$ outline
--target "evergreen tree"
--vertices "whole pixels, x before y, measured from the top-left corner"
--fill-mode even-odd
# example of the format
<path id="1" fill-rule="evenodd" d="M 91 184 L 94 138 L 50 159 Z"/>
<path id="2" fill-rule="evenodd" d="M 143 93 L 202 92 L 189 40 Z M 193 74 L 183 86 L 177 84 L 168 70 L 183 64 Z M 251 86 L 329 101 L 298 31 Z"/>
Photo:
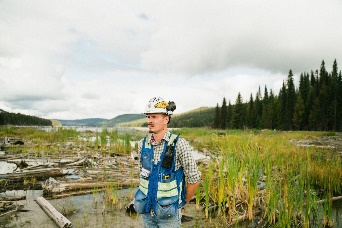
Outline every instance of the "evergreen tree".
<path id="1" fill-rule="evenodd" d="M 222 107 L 221 106 L 220 121 L 220 128 L 222 129 L 226 129 L 227 117 L 227 107 L 226 100 L 227 99 L 223 98 Z"/>
<path id="2" fill-rule="evenodd" d="M 277 117 L 278 121 L 277 126 L 279 129 L 286 129 L 286 115 L 287 99 L 287 95 L 286 90 L 285 83 L 284 81 L 281 89 L 279 93 L 278 100 L 279 98 L 278 118 Z"/>
<path id="3" fill-rule="evenodd" d="M 248 126 L 251 128 L 255 128 L 256 126 L 256 116 L 255 112 L 254 103 L 253 95 L 251 93 L 250 98 L 248 105 Z"/>
<path id="4" fill-rule="evenodd" d="M 262 128 L 267 128 L 267 129 L 271 128 L 271 122 L 269 106 L 269 97 L 267 87 L 265 84 L 264 97 L 262 103 L 263 106 L 262 111 L 262 125 L 261 123 Z"/>
<path id="5" fill-rule="evenodd" d="M 256 121 L 255 127 L 259 129 L 261 128 L 262 111 L 263 106 L 262 103 L 262 99 L 261 95 L 260 86 L 259 87 L 258 92 L 257 92 L 254 105 L 256 118 L 255 123 Z"/>
<path id="6" fill-rule="evenodd" d="M 275 129 L 277 126 L 277 98 L 273 95 L 273 91 L 271 89 L 270 92 L 268 103 L 269 110 L 270 126 L 271 129 Z"/>
<path id="7" fill-rule="evenodd" d="M 337 122 L 338 104 L 338 98 L 339 94 L 337 93 L 339 81 L 338 83 L 338 70 L 336 58 L 333 64 L 333 67 L 331 75 L 331 84 L 329 89 L 330 93 L 329 99 L 330 103 L 328 110 L 329 115 L 328 116 L 328 121 L 329 129 L 332 130 L 336 131 L 337 129 Z"/>
<path id="8" fill-rule="evenodd" d="M 232 128 L 233 110 L 233 107 L 230 101 L 230 99 L 228 104 L 227 111 L 227 128 L 230 129 Z"/>
<path id="9" fill-rule="evenodd" d="M 311 94 L 310 77 L 308 73 L 305 73 L 300 75 L 299 92 L 302 98 L 304 104 L 303 123 L 303 130 L 308 130 L 308 123 L 310 112 L 310 108 L 312 105 Z"/>
<path id="10" fill-rule="evenodd" d="M 294 113 L 294 109 L 296 101 L 296 94 L 295 87 L 294 83 L 292 70 L 290 70 L 289 73 L 287 83 L 287 88 L 286 111 L 286 118 L 285 116 L 286 122 L 286 129 L 288 130 L 292 130 L 292 121 Z"/>
<path id="11" fill-rule="evenodd" d="M 220 125 L 220 109 L 218 103 L 217 104 L 215 110 L 215 115 L 213 127 L 214 129 L 218 129 Z"/>
<path id="12" fill-rule="evenodd" d="M 336 119 L 337 121 L 336 126 L 336 130 L 338 131 L 342 131 L 342 95 L 341 97 L 342 91 L 342 74 L 340 70 L 337 82 L 337 110 Z"/>
<path id="13" fill-rule="evenodd" d="M 342 131 L 342 73 L 338 69 L 336 59 L 333 64 L 332 72 L 328 73 L 325 68 L 325 61 L 322 62 L 319 70 L 311 71 L 311 73 L 300 73 L 299 89 L 295 89 L 292 70 L 289 71 L 288 77 L 286 83 L 284 80 L 278 96 L 274 96 L 272 89 L 269 96 L 266 84 L 263 97 L 261 96 L 260 85 L 254 101 L 252 93 L 248 103 L 243 103 L 240 92 L 235 105 L 228 104 L 227 110 L 226 125 L 220 120 L 218 128 L 237 128 L 241 129 L 245 126 L 252 128 L 267 128 L 287 130 L 299 130 Z M 217 111 L 217 116 L 225 115 L 225 111 L 221 109 Z"/>
<path id="14" fill-rule="evenodd" d="M 244 108 L 243 104 L 243 100 L 241 95 L 239 91 L 236 101 L 235 105 L 234 114 L 233 122 L 232 124 L 234 129 L 243 129 Z"/>
<path id="15" fill-rule="evenodd" d="M 329 85 L 328 73 L 325 68 L 325 63 L 326 62 L 322 61 L 319 74 L 318 87 L 319 85 L 318 98 L 318 106 L 315 107 L 318 108 L 317 113 L 317 118 L 321 121 L 317 122 L 318 126 L 317 130 L 321 130 L 325 131 L 329 129 L 328 124 L 328 108 L 330 101 L 329 103 L 328 83 Z"/>
<path id="16" fill-rule="evenodd" d="M 298 92 L 298 97 L 297 97 L 295 106 L 294 111 L 293 120 L 292 118 L 293 126 L 294 130 L 301 130 L 303 129 L 304 117 L 305 108 L 303 99 L 302 98 L 301 93 Z"/>

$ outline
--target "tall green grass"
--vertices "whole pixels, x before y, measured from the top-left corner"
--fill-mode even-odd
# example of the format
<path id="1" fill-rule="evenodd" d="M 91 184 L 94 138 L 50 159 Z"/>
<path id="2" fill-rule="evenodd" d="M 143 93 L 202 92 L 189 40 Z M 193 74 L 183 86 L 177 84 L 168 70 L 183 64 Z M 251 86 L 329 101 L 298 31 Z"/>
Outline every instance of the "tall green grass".
<path id="1" fill-rule="evenodd" d="M 327 136 L 327 133 L 317 132 L 285 132 L 250 130 L 246 131 L 229 130 L 231 131 L 203 129 L 205 128 L 193 129 L 186 128 L 172 131 L 189 140 L 190 144 L 198 150 L 205 148 L 210 152 L 211 161 L 200 165 L 203 181 L 196 195 L 197 208 L 202 198 L 205 204 L 203 214 L 209 220 L 215 216 L 220 224 L 233 224 L 242 218 L 249 220 L 261 219 L 265 225 L 283 227 L 310 227 L 313 219 L 317 216 L 318 200 L 324 200 L 323 207 L 323 218 L 317 219 L 327 226 L 333 226 L 332 211 L 332 200 L 334 196 L 342 195 L 342 163 L 340 155 L 329 149 L 309 147 L 304 148 L 296 146 L 290 139 L 303 139 Z M 25 142 L 32 141 L 31 146 L 21 146 L 11 147 L 10 150 L 38 156 L 48 156 L 60 153 L 62 148 L 54 145 L 61 145 L 65 142 L 72 141 L 81 146 L 92 148 L 91 152 L 127 154 L 131 151 L 130 140 L 140 140 L 134 134 L 130 133 L 119 134 L 117 130 L 104 129 L 100 132 L 81 133 L 73 129 L 60 128 L 51 132 L 30 128 L 0 127 L 0 137 L 22 137 Z M 106 201 L 111 205 L 118 205 L 115 181 L 113 179 L 113 185 L 106 187 Z M 79 136 L 83 135 L 96 136 L 96 141 L 94 145 L 89 141 L 81 141 Z M 108 138 L 111 146 L 105 148 Z M 336 133 L 328 134 L 336 137 Z"/>
<path id="2" fill-rule="evenodd" d="M 204 147 L 211 152 L 211 161 L 209 165 L 201 169 L 203 177 L 203 192 L 206 203 L 211 198 L 213 204 L 217 205 L 216 216 L 228 223 L 232 223 L 239 218 L 244 217 L 249 220 L 264 218 L 267 224 L 283 227 L 301 226 L 309 227 L 316 214 L 318 200 L 325 199 L 323 224 L 332 227 L 332 197 L 341 194 L 342 178 L 342 164 L 340 156 L 332 151 L 319 149 L 312 147 L 303 148 L 291 143 L 289 139 L 304 139 L 308 137 L 316 137 L 322 134 L 318 132 L 294 132 L 254 131 L 214 131 L 202 129 L 198 130 L 185 129 L 180 131 L 183 137 L 195 139 L 191 142 L 200 150 Z M 208 217 L 208 210 L 206 206 L 204 214 Z"/>

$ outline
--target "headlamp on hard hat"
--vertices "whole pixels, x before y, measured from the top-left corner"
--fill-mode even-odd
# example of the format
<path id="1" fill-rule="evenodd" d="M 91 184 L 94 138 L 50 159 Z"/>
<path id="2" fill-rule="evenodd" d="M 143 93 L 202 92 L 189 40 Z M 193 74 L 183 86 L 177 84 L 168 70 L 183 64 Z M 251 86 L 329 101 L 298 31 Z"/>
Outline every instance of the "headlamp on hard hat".
<path id="1" fill-rule="evenodd" d="M 176 105 L 175 102 L 171 101 L 170 102 L 169 100 L 168 105 L 166 108 L 167 114 L 170 115 L 174 113 L 172 112 L 176 109 Z"/>

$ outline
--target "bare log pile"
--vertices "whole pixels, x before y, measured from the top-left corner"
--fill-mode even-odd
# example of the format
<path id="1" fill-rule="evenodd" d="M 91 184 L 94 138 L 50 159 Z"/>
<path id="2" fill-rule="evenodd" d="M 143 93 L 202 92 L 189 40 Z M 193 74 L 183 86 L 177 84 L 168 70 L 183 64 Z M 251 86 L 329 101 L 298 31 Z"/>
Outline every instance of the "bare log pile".
<path id="1" fill-rule="evenodd" d="M 52 178 L 47 179 L 43 184 L 42 182 L 43 193 L 45 197 L 57 198 L 61 198 L 73 195 L 89 194 L 98 191 L 103 191 L 107 188 L 117 189 L 130 188 L 136 188 L 139 184 L 139 179 L 132 177 L 138 177 L 139 170 L 139 166 L 136 161 L 127 157 L 114 158 L 112 157 L 104 157 L 97 153 L 96 156 L 89 156 L 81 158 L 75 161 L 63 162 L 63 166 L 74 170 L 73 174 L 77 174 L 75 179 L 68 179 L 56 180 Z"/>
<path id="2" fill-rule="evenodd" d="M 124 181 L 120 182 L 98 181 L 87 181 L 83 182 L 81 181 L 68 183 L 64 182 L 58 182 L 52 178 L 49 178 L 46 182 L 42 184 L 44 196 L 48 196 L 52 198 L 61 198 L 73 195 L 79 195 L 92 193 L 98 191 L 103 191 L 107 187 L 113 187 L 116 189 L 129 188 L 136 187 L 140 184 L 138 179 L 128 179 Z"/>
<path id="3" fill-rule="evenodd" d="M 59 153 L 57 158 L 43 157 L 37 158 L 37 154 L 33 157 L 29 155 L 21 156 L 11 156 L 8 154 L 2 158 L 4 162 L 15 164 L 17 167 L 13 173 L 4 174 L 0 174 L 0 184 L 4 186 L 0 191 L 4 191 L 12 189 L 43 189 L 44 196 L 59 198 L 70 195 L 87 194 L 96 191 L 102 191 L 107 187 L 114 189 L 137 187 L 139 180 L 134 178 L 139 177 L 139 165 L 138 161 L 128 156 L 123 155 L 107 154 L 95 151 L 91 152 L 82 150 L 74 151 L 69 151 L 67 159 L 63 152 L 65 148 L 63 147 L 63 151 Z M 52 179 L 56 181 L 53 184 L 48 182 Z"/>

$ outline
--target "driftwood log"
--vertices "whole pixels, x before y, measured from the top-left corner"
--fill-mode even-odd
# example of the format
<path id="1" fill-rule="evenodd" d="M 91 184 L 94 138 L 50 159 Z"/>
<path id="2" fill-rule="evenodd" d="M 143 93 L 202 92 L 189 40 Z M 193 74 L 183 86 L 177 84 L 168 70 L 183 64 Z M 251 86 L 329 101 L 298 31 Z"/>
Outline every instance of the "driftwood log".
<path id="1" fill-rule="evenodd" d="M 100 181 L 92 182 L 87 182 L 65 183 L 46 183 L 42 184 L 44 196 L 50 196 L 59 198 L 63 196 L 77 195 L 84 194 L 88 194 L 94 191 L 101 191 L 101 189 L 112 186 L 118 189 L 125 188 L 129 188 L 136 187 L 140 184 L 138 179 L 126 179 L 125 181 L 117 182 L 98 182 Z"/>
<path id="2" fill-rule="evenodd" d="M 14 214 L 19 211 L 21 211 L 24 206 L 22 205 L 16 205 L 11 209 L 2 213 L 0 209 L 0 217 L 10 216 Z"/>
<path id="3" fill-rule="evenodd" d="M 22 196 L 17 195 L 13 196 L 0 196 L 0 204 L 1 206 L 1 202 L 4 201 L 14 201 L 25 200 L 26 198 L 26 196 L 24 195 Z"/>
<path id="4" fill-rule="evenodd" d="M 72 225 L 70 221 L 59 212 L 43 197 L 38 197 L 37 196 L 36 201 L 38 204 L 44 211 L 59 227 L 64 228 L 72 227 Z"/>
<path id="5" fill-rule="evenodd" d="M 49 168 L 47 169 L 29 170 L 24 172 L 20 172 L 7 174 L 0 174 L 0 180 L 6 179 L 14 181 L 17 180 L 21 180 L 25 178 L 32 177 L 39 179 L 50 177 L 55 177 L 62 176 L 64 175 L 60 168 Z"/>

